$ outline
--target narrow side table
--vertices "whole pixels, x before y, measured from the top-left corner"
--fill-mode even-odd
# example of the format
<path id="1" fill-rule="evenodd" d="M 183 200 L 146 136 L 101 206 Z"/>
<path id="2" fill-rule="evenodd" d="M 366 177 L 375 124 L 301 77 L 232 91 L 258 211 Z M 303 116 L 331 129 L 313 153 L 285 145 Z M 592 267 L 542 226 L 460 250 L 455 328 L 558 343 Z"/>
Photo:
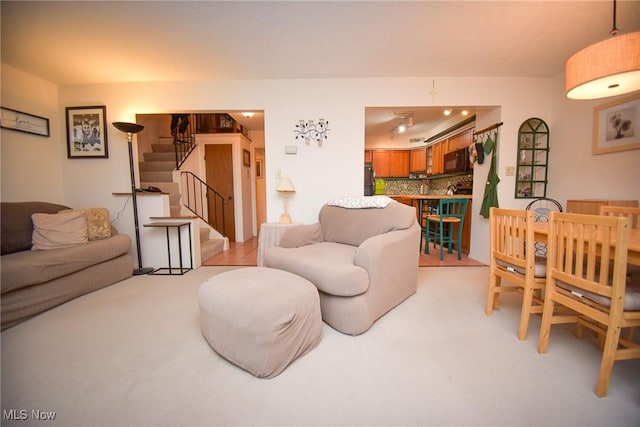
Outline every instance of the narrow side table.
<path id="1" fill-rule="evenodd" d="M 193 269 L 193 255 L 191 246 L 192 239 L 190 222 L 151 222 L 153 223 L 144 224 L 144 227 L 156 227 L 165 228 L 167 243 L 168 263 L 168 267 L 164 268 L 159 268 L 148 274 L 157 275 L 182 275 Z M 171 250 L 169 229 L 174 227 L 177 231 L 179 258 L 179 267 L 172 267 L 171 262 Z M 181 233 L 181 228 L 187 225 L 189 234 L 189 250 L 190 266 L 185 268 L 183 265 Z"/>
<path id="2" fill-rule="evenodd" d="M 303 224 L 301 223 L 282 224 L 278 223 L 263 223 L 261 225 L 258 239 L 257 266 L 262 267 L 264 264 L 264 256 L 266 249 L 278 245 L 283 234 L 288 227 Z"/>

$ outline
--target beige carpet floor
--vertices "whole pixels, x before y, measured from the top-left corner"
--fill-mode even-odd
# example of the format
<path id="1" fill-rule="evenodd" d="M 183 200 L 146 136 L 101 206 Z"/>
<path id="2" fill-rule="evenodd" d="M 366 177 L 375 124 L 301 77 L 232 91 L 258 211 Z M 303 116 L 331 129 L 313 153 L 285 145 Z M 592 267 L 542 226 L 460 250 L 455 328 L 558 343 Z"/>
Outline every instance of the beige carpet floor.
<path id="1" fill-rule="evenodd" d="M 181 277 L 138 276 L 67 303 L 1 333 L 3 426 L 219 426 L 341 425 L 378 426 L 640 426 L 640 359 L 616 363 L 608 397 L 600 399 L 593 394 L 601 355 L 590 338 L 576 339 L 567 325 L 553 327 L 548 354 L 538 355 L 536 348 L 540 317 L 533 316 L 527 341 L 517 341 L 518 295 L 505 295 L 502 308 L 489 317 L 484 314 L 488 267 L 420 268 L 418 292 L 374 324 L 368 332 L 356 337 L 343 335 L 324 324 L 320 345 L 272 380 L 259 379 L 225 361 L 210 349 L 199 330 L 197 292 L 200 282 L 230 267 L 202 267 Z M 56 412 L 53 421 L 35 420 L 35 411 Z M 26 421 L 10 420 L 25 413 Z"/>

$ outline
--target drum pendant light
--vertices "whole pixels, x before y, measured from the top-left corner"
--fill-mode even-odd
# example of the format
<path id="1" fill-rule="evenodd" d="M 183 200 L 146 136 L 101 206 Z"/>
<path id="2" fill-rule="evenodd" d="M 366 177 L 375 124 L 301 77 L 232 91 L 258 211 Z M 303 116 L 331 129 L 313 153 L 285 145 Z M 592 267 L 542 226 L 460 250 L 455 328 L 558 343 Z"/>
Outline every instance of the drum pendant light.
<path id="1" fill-rule="evenodd" d="M 589 46 L 576 53 L 567 60 L 565 70 L 565 84 L 566 96 L 571 99 L 581 100 L 602 98 L 624 94 L 640 90 L 640 32 L 636 32 L 617 36 L 616 19 L 616 0 L 613 0 L 613 27 L 610 33 L 612 37 Z"/>

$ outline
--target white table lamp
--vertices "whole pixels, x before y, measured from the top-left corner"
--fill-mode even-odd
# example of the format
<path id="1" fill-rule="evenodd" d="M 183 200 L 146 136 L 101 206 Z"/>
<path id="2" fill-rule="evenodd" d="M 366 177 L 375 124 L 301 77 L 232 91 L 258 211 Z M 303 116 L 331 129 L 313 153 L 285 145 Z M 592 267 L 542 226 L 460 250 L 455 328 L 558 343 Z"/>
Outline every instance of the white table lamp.
<path id="1" fill-rule="evenodd" d="M 290 194 L 295 193 L 295 189 L 291 181 L 288 177 L 281 177 L 276 189 L 280 193 L 281 193 L 284 199 L 284 213 L 281 215 L 279 223 L 282 224 L 291 224 L 291 218 L 288 213 L 287 208 L 287 199 Z"/>

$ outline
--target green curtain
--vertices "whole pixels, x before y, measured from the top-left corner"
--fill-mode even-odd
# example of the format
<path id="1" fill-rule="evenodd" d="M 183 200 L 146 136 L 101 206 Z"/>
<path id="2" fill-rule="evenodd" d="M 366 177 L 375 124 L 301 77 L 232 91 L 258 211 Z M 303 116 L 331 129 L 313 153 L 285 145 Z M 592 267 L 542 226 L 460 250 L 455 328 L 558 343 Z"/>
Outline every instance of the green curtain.
<path id="1" fill-rule="evenodd" d="M 489 211 L 491 207 L 499 207 L 497 190 L 497 186 L 500 180 L 496 172 L 496 161 L 497 141 L 492 140 L 490 135 L 488 135 L 483 147 L 485 154 L 491 153 L 491 166 L 487 177 L 487 181 L 483 198 L 483 202 L 479 214 L 486 218 L 489 218 Z M 497 140 L 497 133 L 496 138 Z"/>

